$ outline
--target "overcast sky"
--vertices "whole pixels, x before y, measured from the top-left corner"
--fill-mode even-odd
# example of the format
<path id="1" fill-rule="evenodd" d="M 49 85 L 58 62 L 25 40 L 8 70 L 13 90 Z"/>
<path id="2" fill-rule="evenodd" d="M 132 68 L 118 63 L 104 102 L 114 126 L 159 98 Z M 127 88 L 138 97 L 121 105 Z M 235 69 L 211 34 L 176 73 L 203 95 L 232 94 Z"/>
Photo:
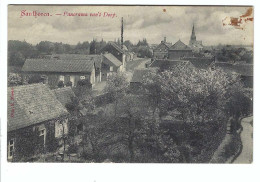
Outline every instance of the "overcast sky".
<path id="1" fill-rule="evenodd" d="M 162 40 L 164 36 L 167 37 L 167 41 L 174 43 L 180 39 L 185 43 L 188 44 L 193 23 L 194 22 L 197 40 L 202 40 L 204 45 L 229 44 L 253 44 L 253 22 L 249 21 L 243 22 L 243 30 L 229 25 L 223 26 L 223 20 L 228 22 L 230 17 L 234 17 L 238 18 L 246 12 L 248 8 L 244 7 L 220 7 L 178 6 L 154 6 L 129 6 L 125 7 L 119 6 L 110 7 L 86 6 L 11 6 L 10 4 L 8 14 L 8 40 L 24 40 L 32 44 L 36 44 L 44 40 L 74 44 L 85 41 L 90 41 L 94 38 L 98 40 L 112 41 L 120 37 L 120 19 L 124 16 L 124 40 L 129 40 L 134 43 L 143 38 L 147 39 L 148 43 L 157 44 Z M 101 17 L 89 17 L 91 16 L 82 17 L 62 16 L 66 11 L 72 13 L 101 13 Z M 26 12 L 38 11 L 39 12 L 49 13 L 53 16 L 38 17 L 26 16 L 21 17 L 21 10 L 26 10 Z M 114 13 L 117 15 L 113 18 L 109 17 L 103 17 L 103 12 Z"/>

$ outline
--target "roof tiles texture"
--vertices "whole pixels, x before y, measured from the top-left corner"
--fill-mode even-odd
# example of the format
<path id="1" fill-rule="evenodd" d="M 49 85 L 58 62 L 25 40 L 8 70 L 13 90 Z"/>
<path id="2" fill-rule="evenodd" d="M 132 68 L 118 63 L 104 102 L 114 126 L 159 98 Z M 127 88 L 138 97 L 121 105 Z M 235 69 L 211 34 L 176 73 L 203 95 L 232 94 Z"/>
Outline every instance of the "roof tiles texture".
<path id="1" fill-rule="evenodd" d="M 191 48 L 185 44 L 180 40 L 178 40 L 175 44 L 170 47 L 170 50 L 191 50 Z"/>
<path id="2" fill-rule="evenodd" d="M 65 105 L 71 102 L 73 97 L 76 97 L 74 93 L 71 88 L 72 87 L 63 87 L 65 88 L 60 88 L 52 90 L 59 102 L 64 106 L 67 106 Z"/>
<path id="3" fill-rule="evenodd" d="M 33 84 L 29 85 L 25 85 L 13 87 L 8 87 L 8 132 L 46 121 L 63 116 L 67 115 L 68 113 L 64 106 L 57 100 L 54 94 L 46 85 L 42 84 Z M 13 101 L 11 98 L 13 90 Z"/>
<path id="4" fill-rule="evenodd" d="M 114 56 L 110 53 L 105 54 L 103 56 L 111 63 L 115 66 L 118 67 L 122 65 L 122 62 L 120 61 Z"/>
<path id="5" fill-rule="evenodd" d="M 83 73 L 90 72 L 93 70 L 94 62 L 93 60 L 85 61 L 87 60 L 76 60 L 66 59 L 62 60 L 58 59 L 27 59 L 24 64 L 22 68 L 22 71 L 27 72 L 81 72 Z"/>
<path id="6" fill-rule="evenodd" d="M 102 55 L 92 55 L 76 54 L 55 54 L 51 55 L 52 60 L 53 59 L 70 60 L 78 60 L 93 61 L 95 62 L 95 66 L 99 68 L 101 67 L 102 57 Z"/>

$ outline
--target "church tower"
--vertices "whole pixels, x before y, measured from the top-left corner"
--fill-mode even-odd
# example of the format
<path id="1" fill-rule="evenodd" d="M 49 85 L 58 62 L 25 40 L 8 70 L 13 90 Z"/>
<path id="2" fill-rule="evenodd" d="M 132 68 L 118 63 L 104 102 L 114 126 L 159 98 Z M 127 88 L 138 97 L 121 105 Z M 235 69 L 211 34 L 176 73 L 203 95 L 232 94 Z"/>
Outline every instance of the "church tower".
<path id="1" fill-rule="evenodd" d="M 195 32 L 194 23 L 193 25 L 192 32 L 189 43 L 190 46 L 194 44 L 195 42 L 196 44 L 196 37 Z"/>

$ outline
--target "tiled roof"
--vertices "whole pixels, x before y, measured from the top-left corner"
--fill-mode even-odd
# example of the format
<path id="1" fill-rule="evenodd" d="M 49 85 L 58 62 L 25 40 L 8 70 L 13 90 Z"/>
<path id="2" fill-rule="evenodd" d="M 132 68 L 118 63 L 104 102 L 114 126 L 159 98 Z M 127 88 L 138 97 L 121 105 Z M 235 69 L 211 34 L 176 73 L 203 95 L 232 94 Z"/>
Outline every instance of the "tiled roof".
<path id="1" fill-rule="evenodd" d="M 121 53 L 124 53 L 124 49 L 123 51 L 117 44 L 113 42 L 110 42 L 106 45 L 111 45 L 112 46 L 118 51 Z"/>
<path id="2" fill-rule="evenodd" d="M 52 54 L 50 58 L 54 59 L 69 60 L 69 59 L 74 60 L 78 60 L 93 61 L 95 62 L 95 66 L 99 68 L 101 68 L 102 56 L 100 55 L 92 55 L 76 54 Z"/>
<path id="3" fill-rule="evenodd" d="M 92 70 L 94 65 L 94 61 L 92 60 L 87 61 L 85 60 L 76 60 L 66 59 L 62 60 L 58 59 L 27 59 L 24 64 L 22 68 L 22 71 L 27 72 L 79 72 L 84 73 L 93 71 Z"/>
<path id="4" fill-rule="evenodd" d="M 172 45 L 172 43 L 167 42 L 163 42 L 169 49 Z"/>
<path id="5" fill-rule="evenodd" d="M 189 47 L 180 40 L 178 40 L 174 45 L 170 47 L 170 50 L 191 50 L 191 48 Z"/>
<path id="6" fill-rule="evenodd" d="M 9 87 L 8 90 L 8 131 L 12 131 L 45 121 L 60 117 L 68 114 L 67 110 L 64 107 L 56 98 L 54 94 L 46 85 L 42 84 L 33 84 L 29 85 L 25 85 L 13 87 Z M 13 96 L 14 100 L 11 100 L 12 90 L 13 88 Z M 10 105 L 14 102 L 14 106 Z M 12 113 L 12 108 L 13 110 L 13 116 Z"/>
<path id="7" fill-rule="evenodd" d="M 160 49 L 162 44 L 166 46 L 168 50 L 172 45 L 173 44 L 166 42 L 162 41 L 160 44 L 155 47 L 155 51 L 156 49 Z"/>
<path id="8" fill-rule="evenodd" d="M 73 97 L 76 97 L 74 93 L 71 88 L 72 87 L 63 87 L 65 88 L 60 88 L 52 90 L 59 102 L 64 106 L 67 106 L 65 105 L 71 102 Z"/>
<path id="9" fill-rule="evenodd" d="M 122 62 L 121 62 L 114 56 L 110 53 L 107 53 L 103 55 L 110 63 L 117 67 L 121 66 L 122 64 Z"/>

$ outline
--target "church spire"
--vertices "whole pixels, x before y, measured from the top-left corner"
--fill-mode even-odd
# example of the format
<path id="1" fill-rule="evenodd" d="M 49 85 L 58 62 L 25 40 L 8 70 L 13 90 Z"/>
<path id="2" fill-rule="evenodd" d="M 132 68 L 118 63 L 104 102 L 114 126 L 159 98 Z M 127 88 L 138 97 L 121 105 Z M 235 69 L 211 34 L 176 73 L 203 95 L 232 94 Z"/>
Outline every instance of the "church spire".
<path id="1" fill-rule="evenodd" d="M 194 22 L 193 24 L 192 31 L 189 44 L 190 46 L 196 42 L 196 38 L 195 31 Z"/>

